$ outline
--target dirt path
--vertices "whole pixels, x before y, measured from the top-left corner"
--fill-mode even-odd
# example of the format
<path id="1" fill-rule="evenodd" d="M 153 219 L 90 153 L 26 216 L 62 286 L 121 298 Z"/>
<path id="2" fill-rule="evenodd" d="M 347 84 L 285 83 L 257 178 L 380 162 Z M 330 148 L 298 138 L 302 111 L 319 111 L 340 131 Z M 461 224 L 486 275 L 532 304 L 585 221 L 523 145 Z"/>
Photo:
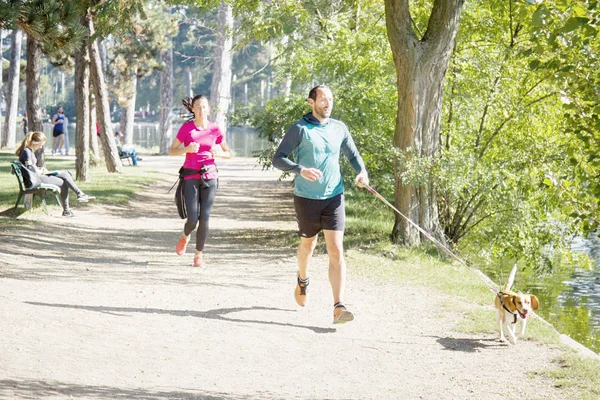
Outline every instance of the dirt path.
<path id="1" fill-rule="evenodd" d="M 379 285 L 349 275 L 347 303 L 357 315 L 355 322 L 334 328 L 331 324 L 331 296 L 326 273 L 327 260 L 323 255 L 316 257 L 311 278 L 311 304 L 300 311 L 292 297 L 296 266 L 294 248 L 273 248 L 266 237 L 295 231 L 289 183 L 276 182 L 277 173 L 263 171 L 247 158 L 220 162 L 221 184 L 211 220 L 211 236 L 206 249 L 208 269 L 192 269 L 192 249 L 183 257 L 176 256 L 173 248 L 183 226 L 172 201 L 172 194 L 167 194 L 181 160 L 167 157 L 146 157 L 144 162 L 168 172 L 168 179 L 136 196 L 127 207 L 91 206 L 78 212 L 79 219 L 66 219 L 30 212 L 21 216 L 24 228 L 0 227 L 0 399 L 80 398 L 91 399 L 542 399 L 561 399 L 569 395 L 534 372 L 550 367 L 560 350 L 528 340 L 511 347 L 498 343 L 493 336 L 471 336 L 452 332 L 451 327 L 461 317 L 440 309 L 446 298 L 423 287 Z"/>

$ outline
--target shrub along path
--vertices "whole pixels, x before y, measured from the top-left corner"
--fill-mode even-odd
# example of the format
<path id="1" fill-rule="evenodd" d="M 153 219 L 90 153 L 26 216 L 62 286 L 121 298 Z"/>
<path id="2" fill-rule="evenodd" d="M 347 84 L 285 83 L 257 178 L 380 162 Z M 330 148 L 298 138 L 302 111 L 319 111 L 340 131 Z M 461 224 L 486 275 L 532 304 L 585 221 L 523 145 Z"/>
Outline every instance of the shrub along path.
<path id="1" fill-rule="evenodd" d="M 183 226 L 168 190 L 175 179 L 181 158 L 144 156 L 144 164 L 164 171 L 166 179 L 136 195 L 127 206 L 106 206 L 98 204 L 75 210 L 78 219 L 62 219 L 56 207 L 51 217 L 38 212 L 21 214 L 19 224 L 7 223 L 0 227 L 0 398 L 177 399 L 558 399 L 573 395 L 535 372 L 555 368 L 553 361 L 562 350 L 527 339 L 512 347 L 498 342 L 494 335 L 465 335 L 451 330 L 462 315 L 446 305 L 454 300 L 425 287 L 376 283 L 353 275 L 351 258 L 346 303 L 356 314 L 356 321 L 338 327 L 331 324 L 332 301 L 327 276 L 327 258 L 317 254 L 312 270 L 309 307 L 301 311 L 292 298 L 295 278 L 295 248 L 289 244 L 296 230 L 289 182 L 277 182 L 277 172 L 263 172 L 250 158 L 220 161 L 221 180 L 211 224 L 211 233 L 206 251 L 207 269 L 192 269 L 193 245 L 183 257 L 175 256 L 174 247 Z"/>

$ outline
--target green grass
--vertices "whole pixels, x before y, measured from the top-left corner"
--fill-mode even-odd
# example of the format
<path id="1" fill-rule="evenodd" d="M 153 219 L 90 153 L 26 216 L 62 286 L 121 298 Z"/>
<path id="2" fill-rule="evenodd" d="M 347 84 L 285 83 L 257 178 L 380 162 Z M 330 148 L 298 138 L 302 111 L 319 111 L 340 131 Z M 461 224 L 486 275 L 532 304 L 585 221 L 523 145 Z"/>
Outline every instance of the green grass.
<path id="1" fill-rule="evenodd" d="M 104 165 L 90 167 L 90 180 L 86 182 L 75 182 L 83 191 L 97 197 L 94 203 L 105 204 L 126 204 L 130 197 L 143 187 L 151 184 L 160 178 L 160 173 L 141 166 L 133 167 L 125 165 L 122 173 L 108 173 Z M 10 151 L 0 151 L 0 213 L 4 214 L 13 208 L 19 192 L 17 180 L 10 172 L 10 162 L 18 158 Z M 75 176 L 75 163 L 74 159 L 47 157 L 46 163 L 47 170 L 70 170 Z M 20 210 L 15 214 L 22 213 L 22 205 Z"/>
<path id="2" fill-rule="evenodd" d="M 544 371 L 538 371 L 536 375 L 540 375 L 551 379 L 555 387 L 576 390 L 580 396 L 576 399 L 587 400 L 594 400 L 600 398 L 600 365 L 600 361 L 596 360 L 582 360 L 578 354 L 573 351 L 565 351 L 562 355 L 553 361 L 556 368 Z"/>

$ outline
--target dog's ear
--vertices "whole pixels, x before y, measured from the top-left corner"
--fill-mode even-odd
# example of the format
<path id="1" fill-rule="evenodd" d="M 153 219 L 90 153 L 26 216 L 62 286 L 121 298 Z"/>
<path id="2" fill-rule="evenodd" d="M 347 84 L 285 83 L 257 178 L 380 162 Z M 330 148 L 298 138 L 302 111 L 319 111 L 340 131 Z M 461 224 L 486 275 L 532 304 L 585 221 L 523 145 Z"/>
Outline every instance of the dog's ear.
<path id="1" fill-rule="evenodd" d="M 533 310 L 537 310 L 539 306 L 539 302 L 537 297 L 534 295 L 530 295 L 531 301 L 531 303 Z"/>

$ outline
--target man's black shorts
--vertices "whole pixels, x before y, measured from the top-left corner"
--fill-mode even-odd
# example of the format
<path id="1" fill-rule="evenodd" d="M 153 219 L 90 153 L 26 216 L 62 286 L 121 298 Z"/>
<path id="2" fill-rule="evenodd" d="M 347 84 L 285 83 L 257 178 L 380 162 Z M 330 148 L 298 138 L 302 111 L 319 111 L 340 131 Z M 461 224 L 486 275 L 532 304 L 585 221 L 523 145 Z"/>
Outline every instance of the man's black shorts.
<path id="1" fill-rule="evenodd" d="M 345 227 L 345 210 L 344 195 L 340 194 L 331 198 L 322 200 L 317 200 L 294 196 L 294 203 L 300 236 L 309 238 L 314 236 L 322 230 L 344 231 Z"/>

